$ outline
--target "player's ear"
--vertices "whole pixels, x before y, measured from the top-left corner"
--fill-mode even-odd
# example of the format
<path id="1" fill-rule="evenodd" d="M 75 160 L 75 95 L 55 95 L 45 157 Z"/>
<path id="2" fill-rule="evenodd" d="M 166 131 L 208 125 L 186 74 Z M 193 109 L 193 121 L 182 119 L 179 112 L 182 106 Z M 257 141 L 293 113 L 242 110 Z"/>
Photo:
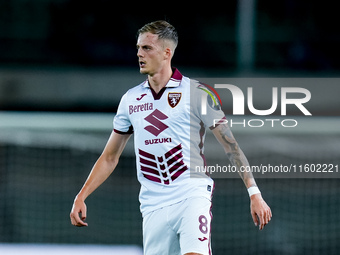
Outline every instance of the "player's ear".
<path id="1" fill-rule="evenodd" d="M 165 47 L 164 51 L 164 55 L 165 59 L 171 58 L 173 54 L 173 53 L 170 47 Z"/>

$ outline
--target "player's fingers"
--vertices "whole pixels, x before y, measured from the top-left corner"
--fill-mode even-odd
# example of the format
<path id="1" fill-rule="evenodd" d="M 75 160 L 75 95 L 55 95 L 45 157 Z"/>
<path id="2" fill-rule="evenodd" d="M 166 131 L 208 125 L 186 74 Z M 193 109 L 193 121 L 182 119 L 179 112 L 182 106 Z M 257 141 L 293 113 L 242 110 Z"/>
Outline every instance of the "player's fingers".
<path id="1" fill-rule="evenodd" d="M 82 220 L 80 218 L 78 214 L 79 213 L 71 213 L 71 221 L 72 225 L 80 227 L 85 226 L 89 225 L 88 224 Z"/>
<path id="2" fill-rule="evenodd" d="M 259 226 L 257 225 L 259 224 L 257 216 L 255 212 L 251 212 L 252 218 L 255 225 L 255 226 Z"/>
<path id="3" fill-rule="evenodd" d="M 79 217 L 75 212 L 71 211 L 70 216 L 71 221 L 72 225 L 76 225 L 77 223 L 80 219 L 78 219 Z"/>
<path id="4" fill-rule="evenodd" d="M 83 214 L 82 211 L 83 210 L 75 210 L 75 208 L 73 208 L 70 214 L 70 217 L 72 225 L 80 227 L 89 225 L 85 222 L 84 221 L 86 218 L 86 209 L 85 209 Z M 82 214 L 82 217 L 80 219 L 80 214 Z"/>
<path id="5" fill-rule="evenodd" d="M 77 223 L 75 226 L 80 227 L 88 226 L 88 223 L 85 222 L 81 220 L 78 222 Z"/>
<path id="6" fill-rule="evenodd" d="M 270 207 L 268 210 L 267 217 L 267 223 L 269 223 L 269 220 L 270 222 L 272 215 Z"/>
<path id="7" fill-rule="evenodd" d="M 84 220 L 86 219 L 87 213 L 86 207 L 82 209 L 81 212 L 81 219 Z"/>
<path id="8" fill-rule="evenodd" d="M 77 217 L 72 213 L 70 214 L 71 224 L 75 226 L 77 225 L 77 221 L 79 221 L 75 218 Z"/>
<path id="9" fill-rule="evenodd" d="M 271 219 L 271 211 L 269 207 L 268 209 L 264 211 L 263 215 L 262 219 L 263 217 L 263 221 L 261 220 L 260 230 L 261 230 L 265 227 L 264 226 L 268 224 Z"/>
<path id="10" fill-rule="evenodd" d="M 84 221 L 86 218 L 86 212 L 84 217 L 82 212 L 80 213 L 82 214 L 81 219 L 78 212 L 76 215 L 76 219 L 75 217 L 76 222 L 75 226 L 81 227 L 89 225 L 85 222 Z"/>
<path id="11" fill-rule="evenodd" d="M 260 222 L 260 224 L 259 229 L 262 230 L 266 224 L 265 217 L 265 216 L 264 212 L 261 212 L 259 216 Z"/>

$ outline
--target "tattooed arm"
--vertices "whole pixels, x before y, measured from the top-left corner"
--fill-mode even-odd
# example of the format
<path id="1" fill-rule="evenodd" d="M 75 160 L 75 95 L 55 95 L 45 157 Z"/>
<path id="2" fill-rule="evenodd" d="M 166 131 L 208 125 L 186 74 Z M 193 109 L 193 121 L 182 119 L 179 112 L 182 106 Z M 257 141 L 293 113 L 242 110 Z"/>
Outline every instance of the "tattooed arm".
<path id="1" fill-rule="evenodd" d="M 217 139 L 224 149 L 230 161 L 237 169 L 246 187 L 248 188 L 257 186 L 254 178 L 251 171 L 240 171 L 242 166 L 249 166 L 249 163 L 243 152 L 240 148 L 231 131 L 227 124 L 222 124 L 213 129 L 213 133 Z M 263 229 L 266 224 L 268 224 L 271 219 L 272 215 L 271 210 L 262 197 L 260 193 L 251 196 L 251 213 L 255 226 L 259 225 L 259 230 Z"/>
<path id="2" fill-rule="evenodd" d="M 241 171 L 240 170 L 242 166 L 249 166 L 248 161 L 243 152 L 240 148 L 231 131 L 227 124 L 221 124 L 214 129 L 213 132 L 216 138 L 222 146 L 231 163 L 236 167 L 246 187 L 249 188 L 253 186 L 257 186 L 254 178 L 251 172 Z"/>

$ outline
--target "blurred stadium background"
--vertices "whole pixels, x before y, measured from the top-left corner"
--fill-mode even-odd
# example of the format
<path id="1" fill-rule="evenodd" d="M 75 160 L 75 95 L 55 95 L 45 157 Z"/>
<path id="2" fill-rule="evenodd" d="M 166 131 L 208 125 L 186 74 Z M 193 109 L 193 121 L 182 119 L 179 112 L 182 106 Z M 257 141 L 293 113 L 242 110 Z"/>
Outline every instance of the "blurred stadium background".
<path id="1" fill-rule="evenodd" d="M 70 226 L 69 215 L 73 200 L 103 148 L 112 128 L 112 120 L 122 94 L 145 79 L 138 71 L 135 44 L 137 29 L 146 23 L 158 19 L 166 19 L 176 27 L 179 33 L 179 45 L 172 63 L 184 74 L 190 77 L 313 77 L 334 78 L 340 75 L 339 49 L 340 33 L 338 28 L 337 9 L 332 1 L 267 1 L 243 0 L 226 2 L 222 12 L 179 14 L 172 9 L 166 14 L 119 14 L 116 2 L 104 0 L 91 1 L 85 0 L 0 0 L 0 254 L 51 254 L 55 249 L 64 254 L 81 249 L 98 254 L 141 254 L 142 236 L 138 197 L 139 185 L 136 179 L 132 139 L 129 143 L 114 174 L 87 200 L 89 228 L 81 229 Z M 340 190 L 339 179 L 257 179 L 258 183 L 275 217 L 262 233 L 254 228 L 249 211 L 249 198 L 240 179 L 217 178 L 213 202 L 212 246 L 215 255 L 234 254 L 339 254 L 340 222 Z M 311 106 L 313 115 L 308 125 L 293 131 L 232 129 L 251 164 L 256 165 L 269 162 L 273 164 L 321 162 L 339 164 L 340 148 L 338 88 L 319 87 L 312 95 Z M 208 137 L 207 156 L 211 163 L 215 162 L 217 150 L 213 138 Z M 323 100 L 312 100 L 321 95 Z"/>

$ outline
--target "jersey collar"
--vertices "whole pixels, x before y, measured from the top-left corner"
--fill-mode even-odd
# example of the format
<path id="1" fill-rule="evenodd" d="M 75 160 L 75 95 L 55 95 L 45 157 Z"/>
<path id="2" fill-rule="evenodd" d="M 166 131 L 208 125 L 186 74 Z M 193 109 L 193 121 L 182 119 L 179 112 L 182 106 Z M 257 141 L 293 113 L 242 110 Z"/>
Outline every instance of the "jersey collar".
<path id="1" fill-rule="evenodd" d="M 173 73 L 171 77 L 165 87 L 178 87 L 180 84 L 183 76 L 179 71 L 177 68 L 173 67 L 172 69 Z M 148 78 L 143 85 L 143 87 L 150 87 L 148 80 Z"/>

